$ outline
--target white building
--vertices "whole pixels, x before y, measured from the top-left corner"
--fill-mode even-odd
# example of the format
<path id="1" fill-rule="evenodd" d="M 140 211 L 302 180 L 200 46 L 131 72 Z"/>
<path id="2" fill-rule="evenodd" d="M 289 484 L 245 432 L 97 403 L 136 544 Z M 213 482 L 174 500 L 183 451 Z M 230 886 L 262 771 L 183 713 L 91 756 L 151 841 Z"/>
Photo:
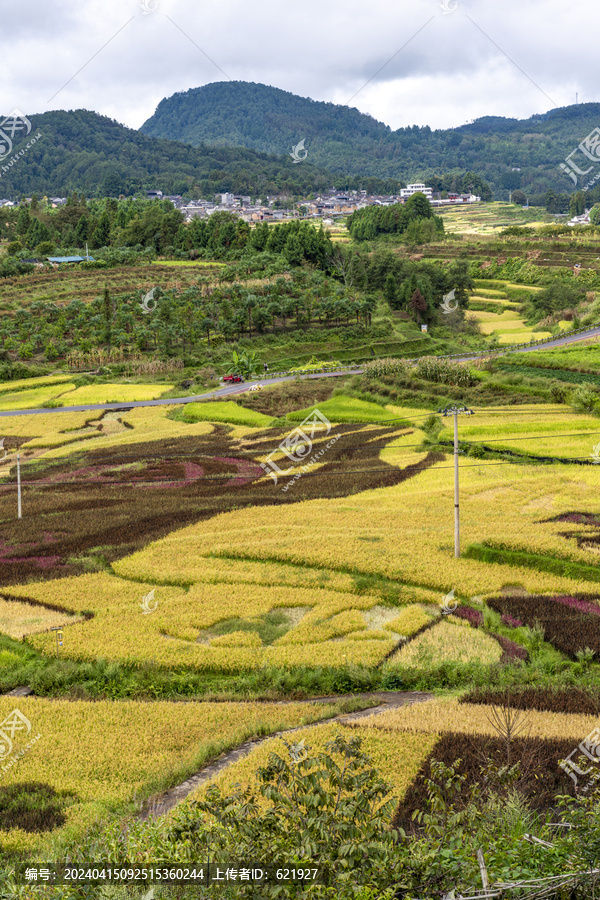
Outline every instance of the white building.
<path id="1" fill-rule="evenodd" d="M 420 192 L 424 194 L 428 200 L 432 200 L 432 189 L 421 183 L 417 183 L 413 184 L 409 184 L 406 188 L 400 190 L 400 197 L 403 199 L 407 199 L 417 192 Z"/>

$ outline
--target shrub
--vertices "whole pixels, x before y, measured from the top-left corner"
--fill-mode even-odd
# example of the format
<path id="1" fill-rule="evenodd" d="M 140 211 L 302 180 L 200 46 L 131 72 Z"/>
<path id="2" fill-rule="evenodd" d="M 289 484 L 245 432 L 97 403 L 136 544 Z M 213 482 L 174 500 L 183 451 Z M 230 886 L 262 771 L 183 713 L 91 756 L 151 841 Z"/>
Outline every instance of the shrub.
<path id="1" fill-rule="evenodd" d="M 368 885 L 381 891 L 398 884 L 403 863 L 397 847 L 398 834 L 388 826 L 396 803 L 390 796 L 391 787 L 385 783 L 369 757 L 362 751 L 360 738 L 345 739 L 339 734 L 323 751 L 311 756 L 309 746 L 287 744 L 287 759 L 272 752 L 266 767 L 258 770 L 260 799 L 251 787 L 243 791 L 239 787 L 228 797 L 217 787 L 208 788 L 206 799 L 191 802 L 172 823 L 167 838 L 188 847 L 191 852 L 205 853 L 208 840 L 215 856 L 226 858 L 265 859 L 312 862 L 321 868 L 322 884 L 318 896 L 342 898 L 358 897 L 358 885 Z M 281 887 L 263 885 L 260 896 L 269 897 L 281 896 Z M 255 896 L 252 887 L 240 884 L 238 896 Z"/>

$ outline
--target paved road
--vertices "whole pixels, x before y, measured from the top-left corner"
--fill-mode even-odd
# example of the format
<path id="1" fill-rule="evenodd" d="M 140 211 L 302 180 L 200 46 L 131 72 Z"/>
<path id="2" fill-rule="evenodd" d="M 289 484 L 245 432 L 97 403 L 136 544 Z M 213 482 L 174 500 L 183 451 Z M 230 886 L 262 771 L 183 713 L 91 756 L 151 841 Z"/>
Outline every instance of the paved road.
<path id="1" fill-rule="evenodd" d="M 570 343 L 575 343 L 579 341 L 586 340 L 592 337 L 596 337 L 600 336 L 600 328 L 594 328 L 570 337 L 568 335 L 563 337 L 557 338 L 542 345 L 520 349 L 516 352 L 530 352 L 534 350 L 547 349 Z"/>
<path id="2" fill-rule="evenodd" d="M 50 408 L 43 408 L 0 411 L 0 417 L 71 412 L 79 412 L 111 410 L 119 410 L 126 411 L 136 407 L 143 407 L 182 404 L 203 400 L 226 397 L 230 395 L 249 391 L 253 384 L 260 384 L 264 386 L 294 379 L 297 376 L 282 376 L 280 377 L 263 379 L 255 382 L 246 382 L 242 384 L 229 384 L 212 392 L 194 396 L 141 401 L 98 404 L 88 404 L 76 406 L 65 406 Z M 300 378 L 307 379 L 342 376 L 347 375 L 350 371 L 360 373 L 362 369 L 348 369 L 336 372 L 301 375 Z"/>
<path id="3" fill-rule="evenodd" d="M 254 383 L 264 386 L 292 380 L 298 376 L 287 375 L 238 384 L 229 384 L 211 392 L 194 396 L 122 403 L 91 404 L 60 407 L 49 409 L 44 408 L 0 411 L 0 417 L 70 412 L 79 412 L 111 410 L 125 411 L 137 407 L 143 407 L 182 404 L 203 400 L 218 399 L 249 391 Z M 531 347 L 524 347 L 520 349 L 502 348 L 493 352 L 529 352 L 550 349 L 600 336 L 600 327 L 596 327 L 576 335 L 560 337 L 546 343 Z M 310 379 L 345 376 L 350 373 L 359 374 L 364 370 L 358 368 L 341 371 L 301 375 L 300 379 Z M 478 357 L 466 355 L 455 359 L 474 359 Z"/>

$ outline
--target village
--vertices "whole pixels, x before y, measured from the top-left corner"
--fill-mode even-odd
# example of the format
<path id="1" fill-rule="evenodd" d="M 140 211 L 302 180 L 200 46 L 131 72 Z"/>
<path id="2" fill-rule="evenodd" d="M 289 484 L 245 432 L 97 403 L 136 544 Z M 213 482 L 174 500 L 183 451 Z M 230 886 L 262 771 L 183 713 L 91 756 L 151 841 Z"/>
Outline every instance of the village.
<path id="1" fill-rule="evenodd" d="M 249 222 L 280 221 L 295 218 L 317 218 L 325 220 L 349 215 L 355 211 L 372 205 L 385 206 L 404 202 L 415 193 L 422 192 L 433 206 L 441 206 L 481 202 L 481 197 L 468 193 L 435 192 L 423 183 L 413 183 L 402 189 L 398 195 L 369 195 L 365 190 L 340 193 L 333 188 L 323 196 L 304 198 L 291 202 L 287 195 L 268 196 L 266 206 L 257 198 L 227 192 L 215 195 L 213 200 L 186 200 L 180 195 L 167 195 L 159 190 L 146 191 L 146 199 L 166 200 L 183 213 L 186 222 L 207 217 L 216 212 L 230 212 Z M 66 205 L 67 197 L 51 197 L 46 200 L 51 209 Z M 12 208 L 18 206 L 20 201 L 0 198 L 0 207 Z M 30 203 L 32 198 L 24 198 Z"/>

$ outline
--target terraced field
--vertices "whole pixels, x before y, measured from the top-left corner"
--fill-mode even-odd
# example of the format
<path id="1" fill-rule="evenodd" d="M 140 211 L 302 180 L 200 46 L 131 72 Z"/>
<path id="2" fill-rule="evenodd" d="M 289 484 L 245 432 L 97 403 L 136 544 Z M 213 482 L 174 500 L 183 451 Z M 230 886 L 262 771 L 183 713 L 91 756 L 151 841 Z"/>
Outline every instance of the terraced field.
<path id="1" fill-rule="evenodd" d="M 52 802 L 53 815 L 8 827 L 0 815 L 0 844 L 3 854 L 60 853 L 61 842 L 76 839 L 99 818 L 131 814 L 133 797 L 148 798 L 192 775 L 201 765 L 250 736 L 306 725 L 294 738 L 319 747 L 339 731 L 359 736 L 392 787 L 399 822 L 406 823 L 422 801 L 424 778 L 434 757 L 451 762 L 460 747 L 470 779 L 480 752 L 498 753 L 483 704 L 458 705 L 456 695 L 376 717 L 312 726 L 341 710 L 333 704 L 245 704 L 233 689 L 278 694 L 278 685 L 311 678 L 315 694 L 326 672 L 341 691 L 362 683 L 394 689 L 417 685 L 492 685 L 507 672 L 528 672 L 536 653 L 535 629 L 543 622 L 543 651 L 560 666 L 579 665 L 579 655 L 600 646 L 597 557 L 600 540 L 599 419 L 559 403 L 475 408 L 475 416 L 460 421 L 461 558 L 454 558 L 451 422 L 443 419 L 432 444 L 430 411 L 337 394 L 305 407 L 298 401 L 285 420 L 228 401 L 97 414 L 55 412 L 3 419 L 6 455 L 1 467 L 0 630 L 14 641 L 0 648 L 0 677 L 6 678 L 24 652 L 39 665 L 79 667 L 83 684 L 99 664 L 107 684 L 120 684 L 144 676 L 150 686 L 144 701 L 54 699 L 48 680 L 31 678 L 45 697 L 1 699 L 0 717 L 18 710 L 27 721 L 14 742 L 16 751 L 35 741 L 2 775 L 1 791 L 30 782 L 40 784 Z M 532 734 L 557 760 L 592 727 L 589 714 L 535 713 Z M 236 780 L 251 784 L 256 767 L 283 744 L 269 742 L 217 779 L 226 790 Z M 186 682 L 229 685 L 229 703 L 201 703 L 185 694 Z M 178 704 L 149 700 L 154 685 L 166 677 L 179 679 Z M 15 450 L 22 456 L 23 519 L 16 519 Z M 548 766 L 543 803 L 566 776 Z M 71 382 L 37 383 L 31 391 L 64 392 Z M 321 416 L 310 429 L 304 420 L 317 410 Z M 71 750 L 76 727 L 79 750 Z M 185 816 L 185 804 L 171 816 Z"/>

